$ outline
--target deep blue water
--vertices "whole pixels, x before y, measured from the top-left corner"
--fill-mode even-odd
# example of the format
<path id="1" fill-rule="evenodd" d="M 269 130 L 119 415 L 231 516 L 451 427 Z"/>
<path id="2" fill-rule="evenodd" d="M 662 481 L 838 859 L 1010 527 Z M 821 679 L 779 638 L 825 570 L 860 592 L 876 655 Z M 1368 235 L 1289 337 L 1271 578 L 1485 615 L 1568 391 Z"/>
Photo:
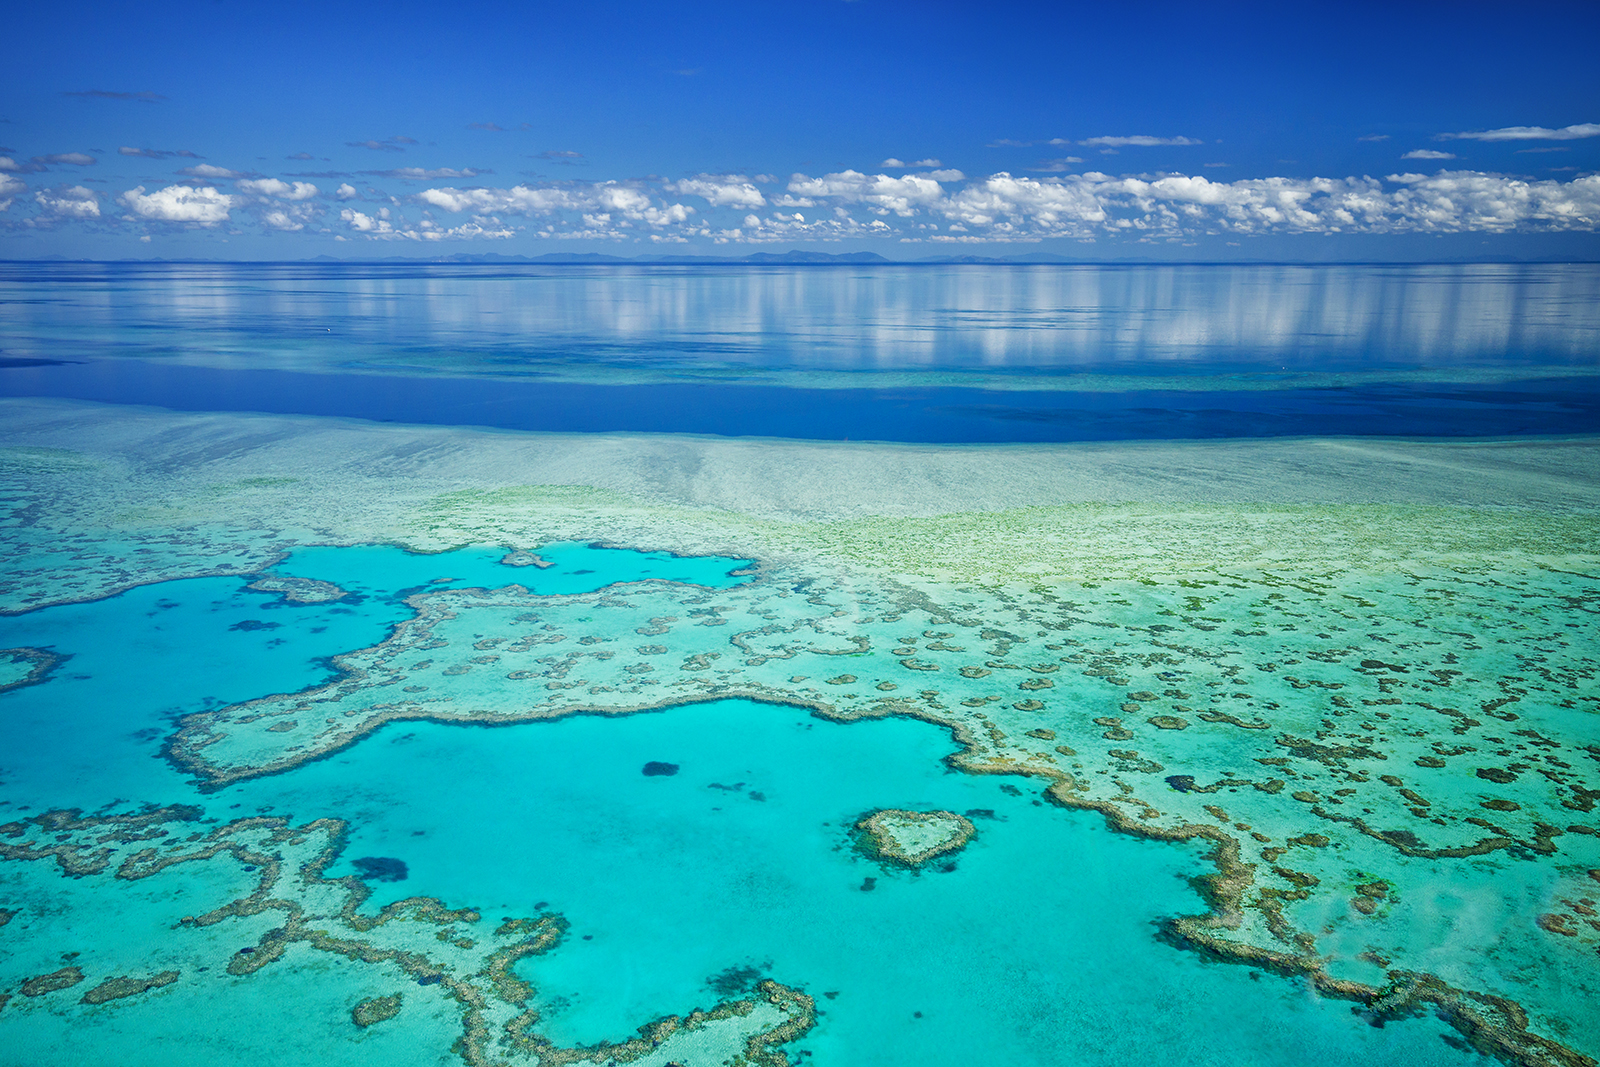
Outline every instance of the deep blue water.
<path id="1" fill-rule="evenodd" d="M 1027 442 L 1323 435 L 1489 436 L 1600 433 L 1600 266 L 1082 267 L 476 267 L 441 265 L 66 265 L 0 264 L 0 395 L 57 397 L 198 411 L 252 411 L 545 431 L 654 432 L 922 442 Z"/>
<path id="2" fill-rule="evenodd" d="M 1016 391 L 963 388 L 889 388 L 815 389 L 752 385 L 686 384 L 615 385 L 363 375 L 329 375 L 268 370 L 234 370 L 107 360 L 0 371 L 6 394 L 146 405 L 186 411 L 228 411 L 345 417 L 377 421 L 559 432 L 644 432 L 934 443 L 1054 442 L 1179 438 L 1374 435 L 1454 437 L 1600 432 L 1600 377 L 1572 377 L 1496 383 L 1380 383 L 1361 386 L 1235 390 Z"/>

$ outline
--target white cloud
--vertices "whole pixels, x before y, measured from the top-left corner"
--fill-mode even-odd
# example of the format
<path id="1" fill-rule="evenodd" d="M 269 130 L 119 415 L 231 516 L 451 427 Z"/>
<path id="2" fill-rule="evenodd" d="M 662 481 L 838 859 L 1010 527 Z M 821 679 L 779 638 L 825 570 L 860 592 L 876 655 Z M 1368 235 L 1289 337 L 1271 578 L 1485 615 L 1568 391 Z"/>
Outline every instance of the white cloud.
<path id="1" fill-rule="evenodd" d="M 179 169 L 178 173 L 195 178 L 218 180 L 227 180 L 243 178 L 244 174 L 222 167 L 203 163 Z"/>
<path id="2" fill-rule="evenodd" d="M 290 183 L 277 179 L 249 179 L 237 181 L 237 187 L 243 192 L 256 195 L 294 201 L 306 200 L 317 195 L 319 191 L 318 187 L 311 183 L 298 181 Z"/>
<path id="3" fill-rule="evenodd" d="M 929 206 L 944 199 L 944 191 L 939 182 L 929 177 L 916 175 L 894 178 L 884 175 L 869 176 L 851 169 L 814 179 L 798 174 L 794 175 L 788 185 L 788 192 L 809 199 L 831 198 L 866 204 L 882 213 L 892 212 L 904 218 L 914 214 L 919 206 Z"/>
<path id="4" fill-rule="evenodd" d="M 97 193 L 83 186 L 71 186 L 48 191 L 40 190 L 35 193 L 35 198 L 42 210 L 52 215 L 67 218 L 97 218 L 101 215 Z"/>
<path id="5" fill-rule="evenodd" d="M 753 183 L 741 176 L 733 175 L 722 176 L 710 175 L 701 175 L 697 178 L 668 183 L 665 187 L 666 191 L 679 195 L 691 195 L 703 197 L 713 206 L 729 206 L 743 209 L 764 207 L 767 201 Z"/>
<path id="6" fill-rule="evenodd" d="M 470 168 L 458 169 L 447 168 L 427 169 L 415 167 L 406 167 L 379 171 L 363 171 L 359 173 L 373 176 L 395 178 L 403 180 L 429 180 L 471 178 L 478 176 L 481 172 Z"/>
<path id="7" fill-rule="evenodd" d="M 1600 227 L 1600 175 L 1592 175 L 1565 183 L 1552 180 L 1528 181 L 1478 172 L 1441 172 L 1433 176 L 1395 175 L 1387 180 L 1407 186 L 1393 194 L 1393 213 L 1417 229 L 1453 231 L 1472 230 L 1503 232 L 1518 229 L 1593 230 Z"/>
<path id="8" fill-rule="evenodd" d="M 357 198 L 359 195 L 358 191 L 348 183 L 341 183 L 334 193 L 335 198 L 342 201 Z"/>
<path id="9" fill-rule="evenodd" d="M 789 188 L 817 204 L 877 204 L 881 214 L 944 217 L 955 232 L 991 240 L 1093 235 L 1105 231 L 1174 236 L 1208 232 L 1431 232 L 1600 229 L 1600 175 L 1568 182 L 1530 182 L 1477 172 L 1392 175 L 1396 190 L 1371 177 L 1290 179 L 1278 177 L 1221 182 L 1198 176 L 1173 175 L 1157 179 L 1116 178 L 1097 172 L 1046 179 L 1019 178 L 1002 172 L 949 194 L 927 190 L 915 200 L 888 196 L 902 179 L 846 172 L 815 179 L 796 174 Z"/>
<path id="10" fill-rule="evenodd" d="M 883 161 L 880 166 L 886 168 L 902 169 L 927 167 L 936 168 L 942 166 L 941 160 L 934 158 L 928 158 L 908 163 L 892 157 Z"/>
<path id="11" fill-rule="evenodd" d="M 1018 228 L 1075 231 L 1087 224 L 1103 222 L 1107 217 L 1105 209 L 1081 181 L 1041 180 L 1015 177 L 1003 172 L 968 187 L 938 206 L 942 214 L 966 226 L 985 227 L 1004 234 L 1014 233 Z"/>
<path id="12" fill-rule="evenodd" d="M 1204 143 L 1200 140 L 1182 136 L 1172 137 L 1157 137 L 1145 135 L 1135 135 L 1133 136 L 1105 136 L 1086 139 L 1077 143 L 1083 146 L 1100 146 L 1108 148 L 1132 146 L 1198 145 Z"/>
<path id="13" fill-rule="evenodd" d="M 388 208 L 380 208 L 374 216 L 349 208 L 341 209 L 340 219 L 352 230 L 373 239 L 432 241 L 455 239 L 502 239 L 514 236 L 515 231 L 493 218 L 477 219 L 453 228 L 442 227 L 431 220 L 424 219 L 413 227 L 403 224 L 397 228 Z"/>
<path id="14" fill-rule="evenodd" d="M 427 189 L 417 195 L 417 200 L 452 213 L 471 212 L 479 215 L 494 212 L 527 215 L 545 215 L 565 212 L 585 215 L 590 228 L 608 228 L 615 222 L 614 215 L 627 222 L 642 222 L 656 227 L 685 222 L 695 209 L 681 204 L 657 205 L 644 191 L 615 181 L 532 186 L 519 185 L 509 189 L 486 188 L 462 189 L 448 187 Z"/>
<path id="15" fill-rule="evenodd" d="M 77 166 L 89 166 L 97 164 L 97 159 L 91 155 L 73 152 L 31 157 L 30 161 L 20 163 L 9 156 L 0 156 L 0 172 L 21 173 L 33 173 L 47 170 L 51 165 L 67 164 Z"/>
<path id="16" fill-rule="evenodd" d="M 126 192 L 119 198 L 120 202 L 136 215 L 153 221 L 196 224 L 209 227 L 228 220 L 229 212 L 236 198 L 211 187 L 195 187 L 173 185 L 149 194 L 140 186 Z"/>
<path id="17" fill-rule="evenodd" d="M 1453 153 L 1424 149 L 1417 149 L 1404 154 L 1401 158 L 1406 159 L 1433 160 L 1446 160 L 1458 158 Z"/>
<path id="18" fill-rule="evenodd" d="M 98 160 L 94 156 L 79 152 L 70 152 L 47 155 L 42 157 L 35 157 L 35 162 L 47 164 L 67 164 L 77 166 L 89 166 L 97 164 Z"/>
<path id="19" fill-rule="evenodd" d="M 349 208 L 341 209 L 340 217 L 351 229 L 357 232 L 372 234 L 383 234 L 393 232 L 393 225 L 386 219 L 378 218 Z"/>
<path id="20" fill-rule="evenodd" d="M 1485 141 L 1540 140 L 1572 140 L 1600 136 L 1600 123 L 1584 123 L 1554 129 L 1538 126 L 1515 126 L 1483 131 L 1451 133 L 1438 135 L 1439 139 L 1459 139 Z"/>
<path id="21" fill-rule="evenodd" d="M 937 182 L 944 183 L 961 181 L 965 179 L 965 175 L 962 171 L 955 169 L 941 169 L 932 171 L 926 176 Z"/>
<path id="22" fill-rule="evenodd" d="M 7 210 L 16 195 L 26 190 L 26 184 L 19 180 L 4 174 L 0 174 L 0 211 Z"/>

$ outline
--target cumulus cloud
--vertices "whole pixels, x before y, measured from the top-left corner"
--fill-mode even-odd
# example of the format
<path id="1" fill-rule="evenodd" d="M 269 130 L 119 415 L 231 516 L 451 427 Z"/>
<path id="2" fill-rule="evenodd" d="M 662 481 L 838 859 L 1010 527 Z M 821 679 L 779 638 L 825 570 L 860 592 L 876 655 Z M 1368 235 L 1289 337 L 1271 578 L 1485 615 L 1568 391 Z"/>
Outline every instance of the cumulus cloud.
<path id="1" fill-rule="evenodd" d="M 1500 128 L 1492 130 L 1438 134 L 1438 139 L 1474 140 L 1491 142 L 1521 140 L 1573 140 L 1600 136 L 1600 123 L 1584 123 L 1554 129 L 1540 126 L 1517 126 Z"/>
<path id="2" fill-rule="evenodd" d="M 1198 176 L 1171 175 L 1155 179 L 1119 178 L 1096 172 L 1057 178 L 1021 178 L 1002 172 L 953 192 L 920 188 L 918 197 L 893 198 L 894 183 L 908 180 L 846 172 L 813 178 L 797 174 L 788 187 L 817 205 L 875 203 L 904 217 L 945 218 L 944 238 L 954 234 L 962 240 L 1089 236 L 1105 232 L 1162 234 L 1300 232 L 1453 232 L 1600 228 L 1600 175 L 1567 182 L 1532 182 L 1479 172 L 1440 172 L 1434 175 L 1391 175 L 1385 183 L 1371 177 L 1290 179 L 1278 177 L 1221 182 Z"/>
<path id="3" fill-rule="evenodd" d="M 470 212 L 477 215 L 496 213 L 528 215 L 578 214 L 591 229 L 611 229 L 617 222 L 642 223 L 655 227 L 685 222 L 695 210 L 681 203 L 659 205 L 641 188 L 617 182 L 592 183 L 568 183 L 533 186 L 522 184 L 509 189 L 485 188 L 462 189 L 447 187 L 426 189 L 417 195 L 418 201 L 451 213 Z"/>
<path id="4" fill-rule="evenodd" d="M 241 191 L 250 194 L 293 201 L 301 201 L 316 196 L 320 190 L 312 183 L 298 181 L 289 183 L 275 178 L 239 180 L 236 184 Z"/>
<path id="5" fill-rule="evenodd" d="M 1201 140 L 1182 136 L 1172 137 L 1159 137 L 1144 135 L 1134 135 L 1132 136 L 1102 136 L 1082 140 L 1076 143 L 1088 147 L 1096 147 L 1117 148 L 1127 146 L 1162 146 L 1175 145 L 1182 146 L 1203 144 Z"/>
<path id="6" fill-rule="evenodd" d="M 350 230 L 373 239 L 431 241 L 458 239 L 502 239 L 512 237 L 515 231 L 493 218 L 476 219 L 455 227 L 443 227 L 426 218 L 415 225 L 397 224 L 388 208 L 380 208 L 374 215 L 346 208 L 341 211 L 340 218 Z"/>
<path id="7" fill-rule="evenodd" d="M 41 164 L 33 163 L 21 163 L 10 157 L 0 155 L 0 173 L 27 173 L 41 171 L 45 169 Z"/>
<path id="8" fill-rule="evenodd" d="M 39 190 L 35 194 L 35 199 L 43 211 L 56 217 L 85 219 L 101 217 L 98 194 L 82 186 L 60 187 L 50 191 Z"/>
<path id="9" fill-rule="evenodd" d="M 8 209 L 16 195 L 26 190 L 27 186 L 23 182 L 0 172 L 0 212 Z"/>
<path id="10" fill-rule="evenodd" d="M 1426 149 L 1417 149 L 1404 154 L 1401 158 L 1406 159 L 1435 160 L 1446 160 L 1458 158 L 1452 153 Z"/>
<path id="11" fill-rule="evenodd" d="M 269 201 L 265 207 L 258 209 L 257 219 L 268 230 L 284 232 L 296 232 L 301 230 L 319 216 L 321 209 L 318 205 L 307 203 L 287 203 Z"/>
<path id="12" fill-rule="evenodd" d="M 1106 220 L 1106 211 L 1093 194 L 1085 189 L 1081 181 L 1066 182 L 1054 179 L 1015 178 L 1003 171 L 984 181 L 971 184 L 954 196 L 932 205 L 941 213 L 966 229 L 978 227 L 1006 234 L 1035 226 L 1050 230 L 1075 229 L 1086 223 L 1096 223 Z"/>
<path id="13" fill-rule="evenodd" d="M 201 158 L 195 153 L 188 150 L 160 150 L 127 146 L 121 146 L 118 150 L 119 154 L 125 156 L 155 159 L 163 159 L 176 157 L 189 158 Z"/>
<path id="14" fill-rule="evenodd" d="M 341 210 L 340 217 L 352 230 L 362 233 L 375 234 L 392 233 L 394 228 L 387 218 L 379 217 L 348 208 Z M 388 215 L 388 209 L 382 209 L 382 215 Z"/>
<path id="15" fill-rule="evenodd" d="M 701 175 L 696 178 L 669 183 L 665 187 L 666 191 L 680 195 L 692 195 L 704 198 L 713 206 L 728 206 L 747 209 L 765 206 L 767 200 L 750 180 L 738 175 L 719 176 L 713 175 Z"/>
<path id="16" fill-rule="evenodd" d="M 887 175 L 870 176 L 853 170 L 846 170 L 814 179 L 797 173 L 789 182 L 788 191 L 797 196 L 810 199 L 830 198 L 850 202 L 862 203 L 881 213 L 893 213 L 904 217 L 914 214 L 918 207 L 931 205 L 943 200 L 944 191 L 939 182 L 930 177 L 915 175 L 893 178 Z"/>
<path id="17" fill-rule="evenodd" d="M 1593 230 L 1600 226 L 1600 174 L 1562 183 L 1554 180 L 1530 181 L 1477 172 L 1441 172 L 1432 176 L 1394 175 L 1387 179 L 1406 187 L 1392 195 L 1393 215 L 1418 229 L 1452 231 L 1473 230 L 1504 232 L 1521 228 L 1569 230 Z"/>
<path id="18" fill-rule="evenodd" d="M 127 191 L 118 200 L 135 215 L 152 221 L 190 224 L 209 227 L 228 220 L 229 211 L 237 199 L 212 187 L 198 187 L 172 185 L 147 195 L 143 186 Z"/>
<path id="19" fill-rule="evenodd" d="M 244 178 L 244 173 L 222 167 L 203 163 L 179 169 L 178 173 L 195 178 L 215 180 L 230 180 Z"/>
<path id="20" fill-rule="evenodd" d="M 358 191 L 348 183 L 341 183 L 337 188 L 334 193 L 335 198 L 342 201 L 357 198 L 359 195 Z"/>

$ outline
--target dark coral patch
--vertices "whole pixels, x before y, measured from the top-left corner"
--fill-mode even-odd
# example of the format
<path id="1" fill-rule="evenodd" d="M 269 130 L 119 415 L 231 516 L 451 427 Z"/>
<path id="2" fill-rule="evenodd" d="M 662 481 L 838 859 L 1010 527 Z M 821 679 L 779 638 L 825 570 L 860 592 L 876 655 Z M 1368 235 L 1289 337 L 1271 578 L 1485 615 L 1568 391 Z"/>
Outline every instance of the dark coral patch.
<path id="1" fill-rule="evenodd" d="M 404 861 L 391 857 L 363 857 L 352 860 L 352 864 L 363 879 L 382 882 L 396 882 L 404 880 L 408 877 L 408 868 Z"/>

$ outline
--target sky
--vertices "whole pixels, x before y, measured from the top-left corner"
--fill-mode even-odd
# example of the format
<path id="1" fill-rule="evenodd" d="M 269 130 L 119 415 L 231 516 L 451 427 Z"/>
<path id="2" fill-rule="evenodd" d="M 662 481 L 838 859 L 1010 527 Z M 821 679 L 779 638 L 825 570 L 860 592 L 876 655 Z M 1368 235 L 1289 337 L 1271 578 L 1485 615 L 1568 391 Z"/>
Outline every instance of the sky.
<path id="1" fill-rule="evenodd" d="M 10 48 L 0 76 L 0 257 L 280 259 L 596 252 L 616 255 L 874 251 L 889 258 L 1049 253 L 1087 259 L 1459 260 L 1477 258 L 1600 259 L 1600 3 L 1111 4 L 837 0 L 651 3 L 251 4 L 204 0 L 176 7 L 87 1 L 71 10 L 0 0 Z"/>

